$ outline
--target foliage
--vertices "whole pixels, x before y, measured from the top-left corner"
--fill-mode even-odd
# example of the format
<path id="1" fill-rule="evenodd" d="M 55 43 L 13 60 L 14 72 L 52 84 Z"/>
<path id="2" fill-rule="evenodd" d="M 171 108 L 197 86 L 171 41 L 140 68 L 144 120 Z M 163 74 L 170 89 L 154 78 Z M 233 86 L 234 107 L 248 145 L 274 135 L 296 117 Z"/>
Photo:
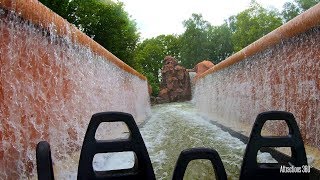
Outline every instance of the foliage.
<path id="1" fill-rule="evenodd" d="M 301 13 L 301 11 L 295 4 L 290 2 L 286 2 L 283 6 L 282 15 L 285 22 L 286 22 L 292 19 Z"/>
<path id="2" fill-rule="evenodd" d="M 181 55 L 182 65 L 186 67 L 187 68 L 192 68 L 199 60 L 208 59 L 209 59 L 209 55 L 208 42 L 207 36 L 210 25 L 207 21 L 203 20 L 203 19 L 202 15 L 198 14 L 192 14 L 191 18 L 183 22 L 184 27 L 186 28 L 185 32 L 181 35 L 181 41 L 182 45 L 181 50 Z"/>
<path id="3" fill-rule="evenodd" d="M 212 26 L 209 28 L 208 35 L 208 43 L 209 55 L 209 59 L 210 59 L 216 64 L 223 60 L 229 56 L 233 53 L 233 45 L 231 37 L 232 37 L 232 32 L 230 28 L 228 27 L 226 23 L 225 23 L 220 26 Z"/>
<path id="4" fill-rule="evenodd" d="M 208 22 L 204 20 L 201 14 L 192 14 L 191 18 L 190 18 L 183 23 L 186 30 L 181 36 L 181 57 L 182 65 L 188 68 L 192 68 L 199 62 L 203 60 L 211 60 L 215 63 L 219 62 L 228 56 L 233 52 L 233 46 L 231 40 L 231 31 L 228 26 L 224 24 L 220 26 L 213 26 Z"/>
<path id="5" fill-rule="evenodd" d="M 320 2 L 320 0 L 296 0 L 284 4 L 281 14 L 275 9 L 265 9 L 254 0 L 251 1 L 250 7 L 236 15 L 230 16 L 221 26 L 214 26 L 204 19 L 201 14 L 194 14 L 188 19 L 183 22 L 185 30 L 181 35 L 161 35 L 154 38 L 147 39 L 137 45 L 139 38 L 135 23 L 124 10 L 123 3 L 110 0 L 39 0 L 44 4 L 76 26 L 85 33 L 125 62 L 146 76 L 153 89 L 153 95 L 156 96 L 159 91 L 161 63 L 165 56 L 170 55 L 178 59 L 183 66 L 187 68 L 193 68 L 199 61 L 206 60 L 210 60 L 216 64 L 228 57 L 234 52 L 238 51 L 265 35 L 302 12 Z"/>
<path id="6" fill-rule="evenodd" d="M 69 1 L 67 0 L 38 0 L 47 7 L 51 9 L 53 11 L 58 14 L 62 17 L 66 19 L 67 19 L 68 13 L 68 9 Z"/>
<path id="7" fill-rule="evenodd" d="M 282 25 L 282 21 L 280 16 L 278 12 L 274 10 L 268 10 L 264 8 L 258 4 L 254 1 L 253 1 L 248 9 L 241 12 L 232 19 L 228 22 L 230 23 L 233 29 L 232 41 L 234 45 L 234 51 L 238 51 L 270 32 L 281 25 Z"/>
<path id="8" fill-rule="evenodd" d="M 298 7 L 304 11 L 308 10 L 310 8 L 320 2 L 320 0 L 295 0 L 295 1 L 298 5 Z"/>
<path id="9" fill-rule="evenodd" d="M 315 5 L 320 2 L 320 0 L 296 0 L 293 2 L 287 2 L 284 4 L 282 13 L 283 19 L 286 23 L 287 22 L 295 17 L 304 11 L 305 11 Z"/>
<path id="10" fill-rule="evenodd" d="M 119 2 L 116 3 L 110 0 L 75 0 L 71 1 L 65 0 L 39 0 L 45 5 L 50 8 L 64 18 L 75 25 L 81 30 L 126 63 L 132 67 L 134 64 L 133 59 L 134 55 L 134 51 L 140 35 L 137 32 L 135 21 L 130 20 L 129 15 L 124 10 L 123 3 Z"/>
<path id="11" fill-rule="evenodd" d="M 165 56 L 169 55 L 179 59 L 180 46 L 179 37 L 172 35 L 160 35 L 155 38 L 147 39 L 142 42 L 143 43 L 138 44 L 135 55 L 135 60 L 138 71 L 145 75 L 148 79 L 149 82 L 153 89 L 153 95 L 156 96 L 159 92 L 159 83 L 160 85 L 159 73 L 161 69 L 163 63 L 162 62 Z"/>

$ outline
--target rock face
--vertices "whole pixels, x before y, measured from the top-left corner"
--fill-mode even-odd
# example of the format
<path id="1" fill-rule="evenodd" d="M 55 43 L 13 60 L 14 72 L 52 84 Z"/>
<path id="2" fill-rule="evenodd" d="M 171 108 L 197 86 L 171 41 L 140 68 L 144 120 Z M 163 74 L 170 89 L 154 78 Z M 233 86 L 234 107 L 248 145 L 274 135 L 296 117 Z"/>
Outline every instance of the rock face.
<path id="1" fill-rule="evenodd" d="M 191 76 L 191 86 L 193 86 L 195 82 L 195 79 L 200 75 L 206 71 L 214 66 L 214 65 L 211 61 L 205 60 L 201 62 L 196 65 L 195 66 L 193 69 L 188 69 L 186 70 L 190 73 L 195 73 L 195 75 L 193 76 Z M 191 87 L 192 89 L 194 88 L 192 87 Z"/>
<path id="2" fill-rule="evenodd" d="M 194 71 L 198 74 L 195 76 L 198 76 L 214 66 L 214 65 L 211 61 L 205 60 L 197 64 L 194 68 Z"/>
<path id="3" fill-rule="evenodd" d="M 189 73 L 187 71 L 184 67 L 180 66 L 174 58 L 170 56 L 166 56 L 164 60 L 164 65 L 161 72 L 162 74 L 162 79 L 160 87 L 160 92 L 156 102 L 160 103 L 173 102 L 190 100 L 191 98 L 191 90 Z"/>

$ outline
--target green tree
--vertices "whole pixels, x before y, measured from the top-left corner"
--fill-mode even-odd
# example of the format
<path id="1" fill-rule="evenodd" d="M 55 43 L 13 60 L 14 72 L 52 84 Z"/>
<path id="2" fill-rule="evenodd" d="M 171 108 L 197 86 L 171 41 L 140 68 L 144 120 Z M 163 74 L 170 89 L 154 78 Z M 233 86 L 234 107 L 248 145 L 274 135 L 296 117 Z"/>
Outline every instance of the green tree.
<path id="1" fill-rule="evenodd" d="M 231 37 L 232 37 L 232 32 L 230 28 L 228 27 L 227 23 L 225 23 L 220 26 L 211 26 L 208 31 L 208 43 L 209 55 L 209 59 L 213 61 L 216 64 L 228 57 L 233 53 L 233 45 Z"/>
<path id="2" fill-rule="evenodd" d="M 185 31 L 181 36 L 181 45 L 182 43 L 181 52 L 181 63 L 184 67 L 189 68 L 193 68 L 196 63 L 200 60 L 209 59 L 210 51 L 210 49 L 208 49 L 208 32 L 211 25 L 206 21 L 203 18 L 201 14 L 192 14 L 191 18 L 183 22 L 183 24 L 186 30 Z"/>
<path id="3" fill-rule="evenodd" d="M 282 13 L 283 19 L 286 23 L 287 22 L 303 12 L 320 2 L 320 0 L 296 0 L 293 2 L 287 2 L 283 5 L 283 9 L 281 15 Z"/>
<path id="4" fill-rule="evenodd" d="M 237 21 L 236 15 L 234 15 L 230 16 L 227 20 L 226 18 L 225 22 L 229 28 L 229 29 L 233 34 L 236 30 L 236 19 Z"/>
<path id="5" fill-rule="evenodd" d="M 301 13 L 301 9 L 293 3 L 289 2 L 286 2 L 283 6 L 283 8 L 282 13 L 281 13 L 285 22 L 287 22 L 295 17 Z"/>
<path id="6" fill-rule="evenodd" d="M 133 60 L 134 56 L 134 52 L 140 35 L 137 33 L 136 24 L 133 20 L 130 20 L 129 15 L 124 10 L 122 2 L 114 2 L 110 0 L 71 0 L 73 1 L 65 0 L 39 0 L 45 5 L 67 20 L 72 23 L 85 33 L 126 63 L 131 66 L 135 64 Z"/>
<path id="7" fill-rule="evenodd" d="M 157 39 L 163 48 L 163 55 L 164 53 L 163 59 L 165 55 L 166 56 L 170 56 L 169 55 L 176 58 L 177 59 L 179 59 L 181 55 L 180 56 L 180 51 L 181 47 L 180 38 L 176 35 L 161 35 L 159 36 L 158 36 L 154 39 Z"/>
<path id="8" fill-rule="evenodd" d="M 241 12 L 235 16 L 234 22 L 231 23 L 235 29 L 232 37 L 232 41 L 234 45 L 234 51 L 238 51 L 270 32 L 278 27 L 283 24 L 280 16 L 278 12 L 274 10 L 268 10 L 264 8 L 253 0 L 249 8 Z"/>
<path id="9" fill-rule="evenodd" d="M 69 2 L 68 0 L 39 0 L 40 2 L 49 8 L 53 11 L 58 14 L 62 17 L 66 19 L 67 19 L 68 14 L 68 10 Z"/>
<path id="10" fill-rule="evenodd" d="M 137 70 L 143 74 L 147 77 L 149 82 L 152 87 L 154 96 L 157 96 L 159 92 L 159 87 L 160 83 L 159 74 L 163 64 L 162 62 L 165 56 L 169 55 L 174 57 L 179 58 L 180 50 L 180 42 L 178 37 L 173 35 L 160 35 L 155 38 L 147 39 L 142 42 L 143 43 L 138 44 L 135 55 L 135 61 Z"/>
<path id="11" fill-rule="evenodd" d="M 226 23 L 225 23 L 220 26 L 213 26 L 208 22 L 204 20 L 201 14 L 193 14 L 188 20 L 184 21 L 185 31 L 181 36 L 181 64 L 188 68 L 193 68 L 199 61 L 206 60 L 210 60 L 215 63 L 219 63 L 222 59 L 223 60 L 230 55 L 233 51 L 233 45 L 231 40 L 232 34 L 231 30 Z"/>
<path id="12" fill-rule="evenodd" d="M 320 2 L 320 0 L 296 0 L 294 1 L 298 4 L 299 8 L 303 10 L 304 11 L 308 10 L 310 8 Z"/>

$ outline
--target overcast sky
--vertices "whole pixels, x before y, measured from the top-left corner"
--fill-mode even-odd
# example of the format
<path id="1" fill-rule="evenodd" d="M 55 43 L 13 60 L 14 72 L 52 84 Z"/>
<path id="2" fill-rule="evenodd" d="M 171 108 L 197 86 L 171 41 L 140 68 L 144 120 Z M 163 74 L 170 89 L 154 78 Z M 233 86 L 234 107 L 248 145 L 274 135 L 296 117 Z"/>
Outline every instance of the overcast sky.
<path id="1" fill-rule="evenodd" d="M 181 34 L 184 30 L 182 22 L 190 17 L 192 13 L 201 13 L 205 20 L 209 21 L 213 25 L 219 25 L 223 23 L 225 19 L 240 12 L 248 7 L 251 0 L 118 0 L 125 4 L 125 9 L 137 23 L 139 31 L 141 34 L 142 39 L 153 37 L 163 34 Z M 257 0 L 257 2 L 265 7 L 273 7 L 279 9 L 281 9 L 284 2 L 293 1 L 291 0 Z"/>

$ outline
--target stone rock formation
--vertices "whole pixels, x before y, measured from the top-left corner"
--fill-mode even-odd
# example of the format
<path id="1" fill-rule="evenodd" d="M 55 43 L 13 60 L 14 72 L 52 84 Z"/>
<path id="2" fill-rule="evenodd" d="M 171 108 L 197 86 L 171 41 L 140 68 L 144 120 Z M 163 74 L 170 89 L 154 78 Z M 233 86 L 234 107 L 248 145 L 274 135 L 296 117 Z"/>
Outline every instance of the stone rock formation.
<path id="1" fill-rule="evenodd" d="M 159 103 L 173 102 L 190 100 L 191 98 L 191 89 L 189 73 L 187 71 L 184 67 L 180 66 L 174 58 L 170 56 L 166 56 L 164 59 L 164 65 L 161 71 L 162 75 L 162 79 L 160 87 L 160 92 L 158 96 L 157 101 Z"/>
<path id="2" fill-rule="evenodd" d="M 196 72 L 196 77 L 203 73 L 214 66 L 214 65 L 211 61 L 205 60 L 199 63 L 192 69 L 188 69 L 189 72 Z"/>
<path id="3" fill-rule="evenodd" d="M 206 71 L 214 66 L 214 65 L 211 61 L 207 60 L 205 60 L 199 63 L 192 69 L 188 69 L 186 70 L 190 73 L 189 74 L 191 81 L 191 91 L 193 95 L 194 91 L 195 87 L 194 88 L 195 83 L 195 79 L 200 75 Z"/>

